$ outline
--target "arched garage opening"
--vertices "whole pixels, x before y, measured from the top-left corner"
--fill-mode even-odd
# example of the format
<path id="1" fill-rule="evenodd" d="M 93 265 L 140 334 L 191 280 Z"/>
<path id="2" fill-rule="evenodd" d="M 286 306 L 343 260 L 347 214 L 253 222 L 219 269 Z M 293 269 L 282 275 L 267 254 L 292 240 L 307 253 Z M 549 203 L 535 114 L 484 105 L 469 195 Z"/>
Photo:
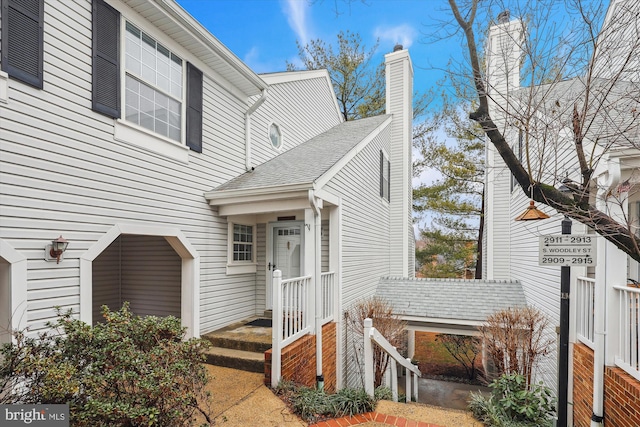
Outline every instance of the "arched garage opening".
<path id="1" fill-rule="evenodd" d="M 129 301 L 132 312 L 137 315 L 175 316 L 181 319 L 182 325 L 188 328 L 188 336 L 199 336 L 198 316 L 199 258 L 183 234 L 178 229 L 130 224 L 116 226 L 108 232 L 81 257 L 81 319 L 90 324 L 102 321 L 101 306 L 106 305 L 113 310 L 119 309 L 125 301 Z"/>
<path id="2" fill-rule="evenodd" d="M 112 310 L 118 310 L 125 302 L 129 302 L 131 311 L 140 316 L 152 315 L 181 317 L 181 275 L 182 261 L 180 257 L 162 236 L 120 235 L 93 261 L 92 270 L 93 281 L 92 320 L 94 324 L 103 321 L 102 306 L 106 305 Z"/>

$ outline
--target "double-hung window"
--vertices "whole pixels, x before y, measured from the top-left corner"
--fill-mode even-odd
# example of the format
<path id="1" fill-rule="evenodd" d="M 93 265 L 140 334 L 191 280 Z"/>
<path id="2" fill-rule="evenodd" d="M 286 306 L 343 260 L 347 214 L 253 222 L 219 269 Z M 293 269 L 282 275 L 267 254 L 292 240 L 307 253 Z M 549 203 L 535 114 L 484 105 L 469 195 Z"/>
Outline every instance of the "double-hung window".
<path id="1" fill-rule="evenodd" d="M 227 274 L 235 274 L 256 273 L 256 228 L 253 224 L 229 222 L 228 229 L 228 251 Z"/>
<path id="2" fill-rule="evenodd" d="M 253 262 L 253 249 L 254 245 L 253 238 L 253 226 L 237 224 L 234 224 L 233 229 L 233 262 Z"/>
<path id="3" fill-rule="evenodd" d="M 181 119 L 183 88 L 183 63 L 182 59 L 130 22 L 126 22 L 125 49 L 125 116 L 126 120 L 177 142 L 181 141 Z"/>
<path id="4" fill-rule="evenodd" d="M 92 107 L 96 111 L 135 126 L 179 145 L 184 145 L 196 152 L 202 152 L 203 73 L 134 22 L 122 19 L 121 14 L 102 0 L 93 0 L 93 70 Z M 149 146 L 142 143 L 143 136 L 132 137 L 140 146 Z M 120 113 L 124 106 L 124 118 Z"/>

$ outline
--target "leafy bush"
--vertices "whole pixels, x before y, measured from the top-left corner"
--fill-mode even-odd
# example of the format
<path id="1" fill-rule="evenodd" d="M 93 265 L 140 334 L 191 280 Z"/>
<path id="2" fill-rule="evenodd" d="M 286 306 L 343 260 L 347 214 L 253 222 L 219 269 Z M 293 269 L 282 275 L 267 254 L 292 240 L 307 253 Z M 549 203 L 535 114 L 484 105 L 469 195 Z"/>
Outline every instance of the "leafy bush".
<path id="1" fill-rule="evenodd" d="M 294 412 L 303 419 L 309 422 L 316 422 L 322 419 L 349 416 L 372 411 L 377 400 L 369 396 L 363 389 L 345 388 L 334 394 L 328 394 L 321 390 L 316 388 L 303 386 L 297 387 L 291 381 L 281 381 L 274 391 L 289 404 Z"/>
<path id="2" fill-rule="evenodd" d="M 527 427 L 552 426 L 555 413 L 555 400 L 552 396 L 550 389 L 540 383 L 527 385 L 527 379 L 522 375 L 513 373 L 500 376 L 489 385 L 491 389 L 491 396 L 487 399 L 479 393 L 473 393 L 469 407 L 475 418 L 492 427 Z"/>
<path id="3" fill-rule="evenodd" d="M 20 331 L 14 334 L 15 343 L 3 345 L 0 352 L 0 403 L 69 403 L 72 426 L 193 426 L 195 413 L 199 413 L 210 423 L 205 386 L 208 380 L 201 351 L 206 344 L 203 340 L 192 339 L 184 342 L 185 330 L 175 317 L 133 316 L 126 303 L 117 313 L 103 307 L 104 322 L 92 327 L 72 317 L 71 311 L 61 314 L 56 322 L 48 325 L 51 329 L 33 338 Z"/>

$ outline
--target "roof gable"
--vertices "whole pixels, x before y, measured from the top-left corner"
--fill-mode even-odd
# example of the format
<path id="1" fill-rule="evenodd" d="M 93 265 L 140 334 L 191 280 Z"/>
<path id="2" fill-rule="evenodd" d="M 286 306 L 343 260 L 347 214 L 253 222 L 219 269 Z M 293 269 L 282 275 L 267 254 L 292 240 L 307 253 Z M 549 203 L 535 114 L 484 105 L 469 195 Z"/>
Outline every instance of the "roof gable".
<path id="1" fill-rule="evenodd" d="M 359 147 L 366 144 L 391 122 L 391 116 L 383 115 L 355 121 L 344 122 L 321 134 L 293 148 L 216 188 L 207 194 L 208 198 L 213 197 L 217 194 L 224 194 L 240 191 L 270 187 L 292 186 L 297 184 L 306 185 L 310 188 L 321 179 L 324 183 L 332 176 L 359 151 Z"/>

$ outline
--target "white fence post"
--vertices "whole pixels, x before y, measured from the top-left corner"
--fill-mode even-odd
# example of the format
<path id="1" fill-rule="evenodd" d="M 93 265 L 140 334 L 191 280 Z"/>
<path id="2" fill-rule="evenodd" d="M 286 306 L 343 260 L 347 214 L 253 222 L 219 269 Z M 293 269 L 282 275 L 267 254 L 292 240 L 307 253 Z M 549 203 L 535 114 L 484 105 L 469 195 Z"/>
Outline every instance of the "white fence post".
<path id="1" fill-rule="evenodd" d="M 405 379 L 406 401 L 407 402 L 411 402 L 412 391 L 411 380 L 412 373 L 409 369 L 405 369 L 405 374 L 406 372 Z M 407 357 L 407 362 L 412 363 L 411 358 Z M 416 384 L 417 382 L 417 377 L 416 379 Z"/>
<path id="2" fill-rule="evenodd" d="M 397 363 L 391 356 L 387 356 L 390 366 L 391 376 L 391 386 L 393 401 L 398 403 L 398 386 Z M 396 350 L 395 346 L 393 350 Z"/>
<path id="3" fill-rule="evenodd" d="M 364 321 L 363 337 L 364 341 L 364 362 L 365 390 L 370 396 L 374 397 L 374 374 L 373 351 L 373 346 L 371 341 L 372 319 L 366 318 Z"/>
<path id="4" fill-rule="evenodd" d="M 281 378 L 281 345 L 282 341 L 283 321 L 282 284 L 282 274 L 280 270 L 275 270 L 273 273 L 273 298 L 272 305 L 273 309 L 272 314 L 272 349 L 271 372 L 271 387 L 275 388 L 278 384 Z"/>

